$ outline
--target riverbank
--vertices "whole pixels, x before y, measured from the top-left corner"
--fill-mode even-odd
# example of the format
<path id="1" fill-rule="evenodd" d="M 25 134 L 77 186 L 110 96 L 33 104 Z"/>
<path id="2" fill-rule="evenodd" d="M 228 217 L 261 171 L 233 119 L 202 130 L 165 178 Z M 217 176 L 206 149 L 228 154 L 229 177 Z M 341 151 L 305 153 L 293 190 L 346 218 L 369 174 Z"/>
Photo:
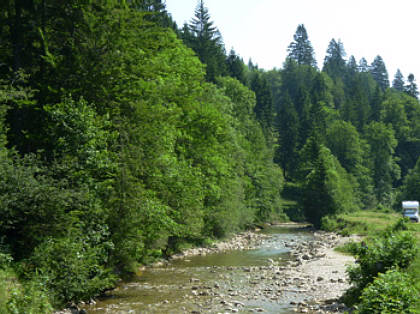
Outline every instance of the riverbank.
<path id="1" fill-rule="evenodd" d="M 305 302 L 290 301 L 291 305 L 295 305 L 298 312 L 318 311 L 322 313 L 350 311 L 344 304 L 339 304 L 338 300 L 349 287 L 346 271 L 347 267 L 355 262 L 352 256 L 336 252 L 335 248 L 351 241 L 359 241 L 360 237 L 355 235 L 350 237 L 343 237 L 335 233 L 316 231 L 314 235 L 314 241 L 302 242 L 291 241 L 284 244 L 290 248 L 293 259 L 288 262 L 286 266 L 276 267 L 277 262 L 269 261 L 274 265 L 265 269 L 261 269 L 267 278 L 273 278 L 281 272 L 285 278 L 280 284 L 287 290 L 294 291 L 297 282 L 300 292 L 306 295 Z M 248 250 L 256 248 L 270 236 L 256 231 L 243 232 L 228 240 L 216 243 L 211 248 L 197 248 L 186 250 L 171 257 L 172 260 L 219 253 L 231 250 Z M 288 228 L 309 228 L 308 224 L 282 223 L 274 226 Z M 154 266 L 161 266 L 160 263 Z"/>
<path id="2" fill-rule="evenodd" d="M 97 305 L 84 306 L 88 313 L 206 313 L 248 313 L 252 312 L 281 313 L 301 312 L 306 313 L 327 313 L 343 311 L 344 307 L 331 301 L 339 297 L 348 286 L 345 270 L 347 263 L 353 262 L 352 258 L 335 252 L 333 248 L 347 240 L 332 233 L 316 232 L 304 225 L 292 224 L 280 224 L 259 232 L 244 232 L 226 241 L 216 243 L 210 247 L 190 249 L 172 257 L 170 261 L 157 263 L 151 267 L 143 268 L 137 280 L 125 283 L 107 293 L 108 297 L 99 301 Z"/>
<path id="3" fill-rule="evenodd" d="M 305 302 L 295 302 L 291 301 L 297 312 L 306 313 L 328 313 L 347 312 L 351 310 L 337 301 L 350 286 L 346 272 L 348 266 L 355 263 L 354 258 L 349 255 L 345 255 L 335 251 L 335 248 L 344 244 L 350 241 L 357 241 L 361 239 L 357 236 L 347 237 L 342 237 L 334 233 L 314 232 L 315 240 L 308 243 L 301 243 L 293 247 L 291 255 L 295 256 L 295 261 L 290 261 L 286 271 L 287 277 L 296 279 L 300 281 L 300 287 L 305 292 L 306 298 Z"/>

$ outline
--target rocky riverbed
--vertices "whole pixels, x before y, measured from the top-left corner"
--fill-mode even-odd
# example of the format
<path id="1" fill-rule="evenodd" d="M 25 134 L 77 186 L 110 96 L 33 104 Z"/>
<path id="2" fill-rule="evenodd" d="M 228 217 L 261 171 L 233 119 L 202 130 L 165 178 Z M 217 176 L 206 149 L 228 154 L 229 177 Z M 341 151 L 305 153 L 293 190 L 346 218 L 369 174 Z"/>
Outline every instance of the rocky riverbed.
<path id="1" fill-rule="evenodd" d="M 284 235 L 256 232 L 247 232 L 239 235 L 229 241 L 217 243 L 210 248 L 191 249 L 174 256 L 171 261 L 157 263 L 152 267 L 144 269 L 144 274 L 136 281 L 124 284 L 109 293 L 109 297 L 93 305 L 89 305 L 82 307 L 89 313 L 247 313 L 254 312 L 277 313 L 334 313 L 347 311 L 345 306 L 335 301 L 349 286 L 345 271 L 347 264 L 355 262 L 352 257 L 337 253 L 333 248 L 347 240 L 334 234 L 321 232 L 295 231 L 303 228 L 297 225 L 286 224 L 278 227 L 285 229 Z M 293 229 L 296 234 L 288 235 L 287 228 Z M 229 260 L 232 256 L 238 260 L 234 264 Z M 253 259 L 247 262 L 249 253 Z M 227 258 L 227 263 L 220 262 Z"/>

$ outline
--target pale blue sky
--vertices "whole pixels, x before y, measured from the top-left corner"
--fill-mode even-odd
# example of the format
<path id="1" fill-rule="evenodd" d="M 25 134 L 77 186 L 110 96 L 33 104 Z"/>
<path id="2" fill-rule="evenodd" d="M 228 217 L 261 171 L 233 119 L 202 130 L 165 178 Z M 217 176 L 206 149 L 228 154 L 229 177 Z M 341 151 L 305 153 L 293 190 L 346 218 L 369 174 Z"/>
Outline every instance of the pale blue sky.
<path id="1" fill-rule="evenodd" d="M 370 64 L 376 55 L 381 55 L 386 64 L 390 80 L 392 82 L 396 69 L 400 68 L 405 78 L 412 72 L 420 83 L 420 0 L 354 0 L 350 1 L 336 0 L 204 0 L 205 4 L 215 24 L 222 34 L 227 51 L 233 47 L 246 63 L 250 57 L 262 68 L 269 69 L 274 67 L 281 68 L 287 53 L 287 48 L 293 38 L 297 25 L 303 23 L 308 31 L 309 38 L 314 47 L 318 63 L 321 67 L 329 41 L 333 38 L 340 39 L 343 43 L 348 56 L 355 55 L 357 61 L 364 56 Z M 193 16 L 197 0 L 166 0 L 167 9 L 180 26 L 189 21 Z"/>

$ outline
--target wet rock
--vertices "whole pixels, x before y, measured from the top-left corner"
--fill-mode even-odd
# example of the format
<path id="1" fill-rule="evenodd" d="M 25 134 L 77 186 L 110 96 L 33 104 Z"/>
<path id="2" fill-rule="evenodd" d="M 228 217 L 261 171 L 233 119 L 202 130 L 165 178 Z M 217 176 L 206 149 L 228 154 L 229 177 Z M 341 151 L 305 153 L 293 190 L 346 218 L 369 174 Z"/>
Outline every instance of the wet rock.
<path id="1" fill-rule="evenodd" d="M 302 257 L 303 260 L 310 260 L 311 258 L 312 257 L 308 254 L 304 254 Z"/>
<path id="2" fill-rule="evenodd" d="M 239 301 L 233 301 L 233 303 L 236 307 L 240 306 L 244 307 L 242 306 L 245 306 L 245 304 Z"/>

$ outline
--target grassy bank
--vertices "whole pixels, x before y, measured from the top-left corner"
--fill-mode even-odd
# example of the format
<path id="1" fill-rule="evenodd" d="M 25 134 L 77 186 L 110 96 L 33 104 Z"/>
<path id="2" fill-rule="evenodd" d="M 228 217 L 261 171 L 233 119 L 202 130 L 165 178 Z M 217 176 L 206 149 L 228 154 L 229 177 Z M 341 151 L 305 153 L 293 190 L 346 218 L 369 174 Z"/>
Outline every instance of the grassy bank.
<path id="1" fill-rule="evenodd" d="M 396 223 L 401 218 L 400 214 L 394 212 L 358 211 L 357 212 L 342 214 L 333 219 L 327 219 L 324 225 L 326 230 L 338 232 L 343 235 L 355 234 L 367 237 L 367 240 L 375 238 L 377 236 L 388 227 Z M 420 291 L 420 223 L 409 223 L 408 226 L 409 231 L 414 235 L 417 241 L 418 250 L 417 257 L 407 270 L 407 272 L 414 280 L 417 289 Z M 416 309 L 416 313 L 420 313 L 420 301 L 418 301 Z"/>

